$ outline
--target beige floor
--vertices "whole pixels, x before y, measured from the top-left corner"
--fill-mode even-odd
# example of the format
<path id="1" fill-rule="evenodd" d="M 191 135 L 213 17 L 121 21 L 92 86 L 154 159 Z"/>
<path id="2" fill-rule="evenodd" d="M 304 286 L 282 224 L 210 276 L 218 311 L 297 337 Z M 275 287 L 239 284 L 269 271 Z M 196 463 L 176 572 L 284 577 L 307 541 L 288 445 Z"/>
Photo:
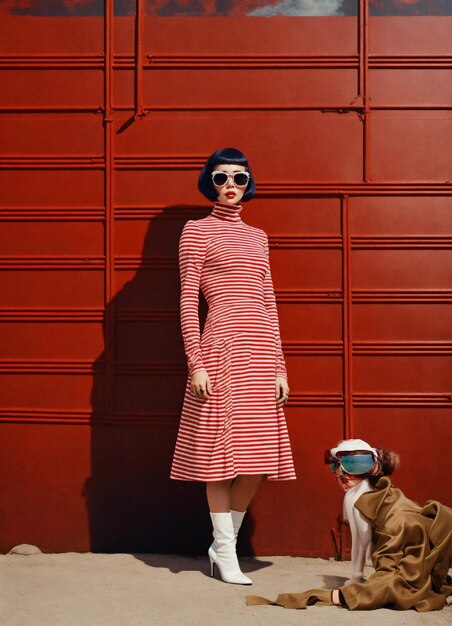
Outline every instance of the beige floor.
<path id="1" fill-rule="evenodd" d="M 278 607 L 245 607 L 245 596 L 250 593 L 273 598 L 280 592 L 305 590 L 316 587 L 331 587 L 341 583 L 347 572 L 347 564 L 317 559 L 274 557 L 241 560 L 243 570 L 255 581 L 252 587 L 230 585 L 209 578 L 207 559 L 181 557 L 172 555 L 90 554 L 66 553 L 68 554 L 0 555 L 0 625 L 6 626 L 277 626 L 296 624 L 311 626 L 334 626 L 338 625 L 361 626 L 444 626 L 452 624 L 452 605 L 439 612 L 419 614 L 414 611 L 398 612 L 385 609 L 368 612 L 353 612 L 333 607 L 311 607 L 303 611 L 286 610 Z"/>

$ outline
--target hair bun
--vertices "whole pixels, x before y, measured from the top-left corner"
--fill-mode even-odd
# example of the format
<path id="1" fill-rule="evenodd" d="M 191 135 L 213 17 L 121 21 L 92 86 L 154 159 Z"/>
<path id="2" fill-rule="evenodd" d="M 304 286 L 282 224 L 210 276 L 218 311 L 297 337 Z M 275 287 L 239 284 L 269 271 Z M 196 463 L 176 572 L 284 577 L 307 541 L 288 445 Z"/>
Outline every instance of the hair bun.
<path id="1" fill-rule="evenodd" d="M 390 451 L 384 448 L 377 448 L 378 455 L 381 466 L 382 474 L 386 476 L 390 476 L 393 472 L 397 470 L 400 464 L 400 459 L 399 455 L 392 451 Z"/>

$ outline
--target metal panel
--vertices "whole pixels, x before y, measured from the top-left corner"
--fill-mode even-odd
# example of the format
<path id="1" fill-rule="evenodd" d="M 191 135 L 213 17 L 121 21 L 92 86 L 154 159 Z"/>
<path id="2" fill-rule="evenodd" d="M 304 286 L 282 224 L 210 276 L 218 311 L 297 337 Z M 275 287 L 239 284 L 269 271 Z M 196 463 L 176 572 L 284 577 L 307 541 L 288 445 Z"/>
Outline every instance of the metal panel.
<path id="1" fill-rule="evenodd" d="M 247 519 L 240 549 L 250 552 L 325 556 L 332 553 L 329 530 L 341 508 L 340 496 L 323 465 L 322 450 L 344 436 L 361 436 L 401 452 L 403 464 L 395 480 L 414 498 L 437 497 L 450 504 L 452 486 L 447 453 L 450 449 L 451 249 L 450 93 L 448 77 L 451 69 L 450 17 L 370 17 L 368 2 L 342 3 L 346 16 L 256 18 L 239 16 L 237 7 L 231 17 L 160 17 L 144 14 L 145 2 L 121 4 L 125 17 L 113 16 L 113 1 L 90 3 L 18 3 L 3 6 L 0 68 L 9 85 L 0 102 L 0 168 L 1 270 L 4 285 L 0 321 L 1 434 L 4 516 L 3 551 L 20 542 L 36 543 L 44 550 L 111 550 L 204 552 L 210 532 L 202 485 L 171 482 L 168 477 L 186 375 L 178 316 L 177 242 L 184 222 L 207 215 L 209 208 L 196 191 L 197 174 L 208 153 L 222 145 L 238 145 L 250 158 L 258 183 L 258 197 L 244 209 L 245 220 L 269 232 L 272 266 L 291 387 L 287 416 L 299 479 L 298 483 L 264 485 Z M 418 441 L 422 441 L 426 460 L 423 470 L 435 493 L 413 479 Z M 370 3 L 370 10 L 392 14 L 395 3 Z M 322 504 L 322 513 L 313 529 L 311 501 Z M 226 27 L 234 31 L 234 39 L 217 34 Z M 255 3 L 252 10 L 268 9 L 272 2 Z M 428 14 L 433 4 L 424 1 L 418 8 Z"/>

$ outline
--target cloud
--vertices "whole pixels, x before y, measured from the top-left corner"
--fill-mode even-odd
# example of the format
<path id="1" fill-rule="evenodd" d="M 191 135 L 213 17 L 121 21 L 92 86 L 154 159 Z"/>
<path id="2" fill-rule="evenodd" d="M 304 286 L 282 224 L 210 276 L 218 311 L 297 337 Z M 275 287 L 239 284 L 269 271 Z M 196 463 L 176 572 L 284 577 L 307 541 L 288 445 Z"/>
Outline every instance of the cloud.
<path id="1" fill-rule="evenodd" d="M 103 14 L 103 5 L 102 0 L 0 0 L 0 8 L 13 15 L 46 16 L 70 16 L 74 15 L 87 16 L 91 15 L 95 16 Z"/>
<path id="2" fill-rule="evenodd" d="M 286 16 L 339 16 L 344 15 L 341 9 L 343 0 L 282 0 L 278 3 L 273 5 L 269 5 L 255 10 L 248 13 L 249 16 L 263 16 L 270 17 L 279 15 Z"/>

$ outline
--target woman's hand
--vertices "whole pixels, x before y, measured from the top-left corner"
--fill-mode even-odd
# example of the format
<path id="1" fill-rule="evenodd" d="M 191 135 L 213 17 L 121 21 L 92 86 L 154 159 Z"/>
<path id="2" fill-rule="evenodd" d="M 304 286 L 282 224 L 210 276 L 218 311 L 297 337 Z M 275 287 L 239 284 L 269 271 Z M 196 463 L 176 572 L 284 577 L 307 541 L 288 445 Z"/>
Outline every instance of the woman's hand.
<path id="1" fill-rule="evenodd" d="M 191 383 L 191 387 L 192 393 L 196 396 L 200 398 L 207 399 L 212 395 L 212 389 L 210 379 L 206 370 L 201 370 L 192 374 Z"/>
<path id="2" fill-rule="evenodd" d="M 289 395 L 289 388 L 287 380 L 283 377 L 277 376 L 275 381 L 276 389 L 276 401 L 277 405 L 282 405 L 286 403 L 288 399 Z"/>

